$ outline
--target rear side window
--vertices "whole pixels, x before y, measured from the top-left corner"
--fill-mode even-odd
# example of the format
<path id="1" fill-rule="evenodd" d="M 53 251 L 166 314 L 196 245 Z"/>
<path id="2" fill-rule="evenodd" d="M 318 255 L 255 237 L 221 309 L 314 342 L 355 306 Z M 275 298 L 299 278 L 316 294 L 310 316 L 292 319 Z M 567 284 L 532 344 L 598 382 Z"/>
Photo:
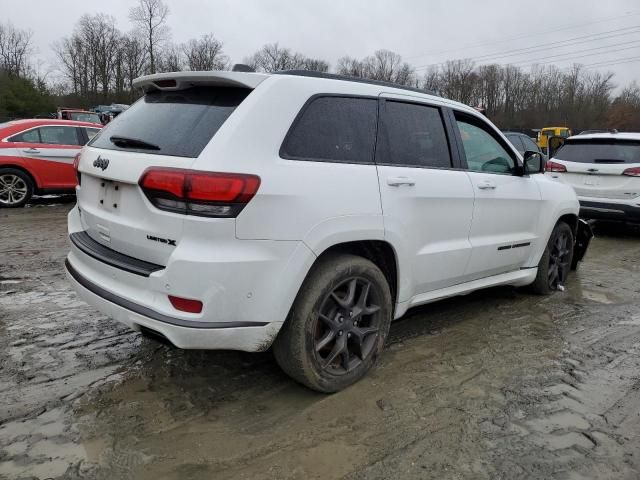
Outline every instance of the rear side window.
<path id="1" fill-rule="evenodd" d="M 89 144 L 95 147 L 114 150 L 137 151 L 154 154 L 194 158 L 198 156 L 231 114 L 252 90 L 241 88 L 209 87 L 195 87 L 178 91 L 156 91 L 148 93 L 104 128 Z M 117 147 L 111 140 L 112 136 L 135 140 L 127 144 L 121 141 Z"/>
<path id="2" fill-rule="evenodd" d="M 555 153 L 554 157 L 561 160 L 580 163 L 618 164 L 627 163 L 640 163 L 640 142 L 618 142 L 609 140 L 599 141 L 590 140 L 588 141 L 571 141 L 565 144 Z"/>
<path id="3" fill-rule="evenodd" d="M 35 128 L 37 129 L 32 129 L 22 133 L 15 135 L 7 140 L 11 142 L 37 143 L 41 143 L 39 129 Z"/>
<path id="4" fill-rule="evenodd" d="M 382 164 L 442 168 L 452 168 L 448 143 L 442 119 L 438 108 L 421 105 L 391 101 L 386 101 L 382 115 L 377 154 L 377 162 Z"/>
<path id="5" fill-rule="evenodd" d="M 41 143 L 45 144 L 66 145 L 81 145 L 82 143 L 78 137 L 77 129 L 75 127 L 55 126 L 46 126 L 39 129 L 40 131 Z"/>
<path id="6" fill-rule="evenodd" d="M 316 98 L 309 103 L 294 123 L 281 148 L 281 157 L 290 159 L 313 160 L 355 163 L 373 163 L 377 114 L 377 99 L 326 96 Z"/>

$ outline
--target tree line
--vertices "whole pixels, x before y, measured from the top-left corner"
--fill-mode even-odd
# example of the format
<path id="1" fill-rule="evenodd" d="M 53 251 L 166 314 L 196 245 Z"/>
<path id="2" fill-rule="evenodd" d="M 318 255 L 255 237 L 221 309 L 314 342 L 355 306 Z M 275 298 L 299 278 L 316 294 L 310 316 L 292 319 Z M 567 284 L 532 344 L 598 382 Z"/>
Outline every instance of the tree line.
<path id="1" fill-rule="evenodd" d="M 454 60 L 422 69 L 413 66 L 396 53 L 383 49 L 363 58 L 343 56 L 333 66 L 324 59 L 311 57 L 276 43 L 270 43 L 240 60 L 257 71 L 268 72 L 293 69 L 311 70 L 385 81 L 421 89 L 470 105 L 484 107 L 489 117 L 502 128 L 531 128 L 554 124 L 571 126 L 575 129 L 598 128 L 640 129 L 640 87 L 633 82 L 615 94 L 614 74 L 587 70 L 578 64 L 566 69 L 549 66 L 535 66 L 527 70 L 513 65 L 477 65 L 469 60 Z M 102 103 L 131 103 L 140 95 L 131 87 L 134 78 L 151 73 L 188 70 L 224 70 L 232 68 L 232 61 L 224 50 L 224 45 L 212 32 L 179 44 L 172 41 L 168 24 L 169 10 L 162 0 L 140 0 L 129 12 L 130 31 L 119 30 L 114 17 L 102 13 L 81 15 L 71 35 L 62 38 L 53 45 L 60 75 L 57 80 L 46 81 L 31 64 L 31 35 L 8 24 L 0 25 L 0 118 L 3 114 L 2 79 L 18 79 L 33 87 L 34 95 L 65 105 L 87 107 Z M 23 106 L 23 110 L 37 108 L 32 104 Z"/>

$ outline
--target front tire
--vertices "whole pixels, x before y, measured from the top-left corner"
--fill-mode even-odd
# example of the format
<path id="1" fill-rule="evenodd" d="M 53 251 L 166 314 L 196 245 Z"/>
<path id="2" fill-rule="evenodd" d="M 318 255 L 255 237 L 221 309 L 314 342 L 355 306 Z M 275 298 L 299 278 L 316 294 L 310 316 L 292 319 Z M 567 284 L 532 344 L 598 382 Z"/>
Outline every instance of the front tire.
<path id="1" fill-rule="evenodd" d="M 24 172 L 20 170 L 11 168 L 0 169 L 0 207 L 9 208 L 16 208 L 24 206 L 29 200 L 33 194 L 34 186 L 30 177 Z"/>
<path id="2" fill-rule="evenodd" d="M 384 346 L 392 319 L 393 303 L 388 282 L 380 269 L 367 259 L 358 256 L 345 254 L 329 254 L 314 266 L 302 285 L 288 318 L 274 343 L 274 354 L 279 365 L 290 377 L 312 389 L 326 393 L 336 392 L 353 384 L 362 378 L 373 365 Z"/>
<path id="3" fill-rule="evenodd" d="M 544 252 L 538 266 L 538 271 L 535 281 L 530 285 L 530 289 L 535 293 L 543 295 L 547 295 L 563 286 L 571 269 L 573 256 L 574 242 L 574 237 L 571 228 L 565 222 L 558 222 L 552 232 Z"/>

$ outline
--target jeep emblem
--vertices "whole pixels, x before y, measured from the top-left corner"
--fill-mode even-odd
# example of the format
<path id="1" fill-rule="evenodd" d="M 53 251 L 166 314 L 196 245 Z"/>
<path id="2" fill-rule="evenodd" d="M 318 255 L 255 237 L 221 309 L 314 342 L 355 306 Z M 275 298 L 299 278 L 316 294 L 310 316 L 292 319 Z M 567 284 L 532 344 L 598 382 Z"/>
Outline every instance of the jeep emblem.
<path id="1" fill-rule="evenodd" d="M 103 158 L 99 155 L 93 163 L 93 166 L 102 169 L 103 171 L 108 167 L 109 163 L 109 159 Z"/>

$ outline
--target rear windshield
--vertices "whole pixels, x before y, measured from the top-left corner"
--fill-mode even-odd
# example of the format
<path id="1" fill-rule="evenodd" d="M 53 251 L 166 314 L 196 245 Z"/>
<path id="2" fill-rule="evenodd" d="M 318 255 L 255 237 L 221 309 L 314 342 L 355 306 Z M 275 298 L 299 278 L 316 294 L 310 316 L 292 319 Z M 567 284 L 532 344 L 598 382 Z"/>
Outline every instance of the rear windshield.
<path id="1" fill-rule="evenodd" d="M 596 141 L 591 141 L 571 142 L 564 145 L 555 153 L 554 157 L 561 160 L 582 163 L 640 163 L 640 142 L 636 142 Z"/>
<path id="2" fill-rule="evenodd" d="M 193 158 L 197 157 L 238 105 L 244 100 L 251 90 L 242 88 L 208 87 L 196 87 L 178 91 L 156 91 L 148 93 L 109 124 L 89 144 L 94 147 L 114 150 L 135 151 L 153 154 L 186 157 Z M 131 146 L 125 145 L 120 142 L 118 147 L 110 140 L 113 136 L 135 140 Z M 148 144 L 152 148 L 141 148 L 140 144 Z"/>

